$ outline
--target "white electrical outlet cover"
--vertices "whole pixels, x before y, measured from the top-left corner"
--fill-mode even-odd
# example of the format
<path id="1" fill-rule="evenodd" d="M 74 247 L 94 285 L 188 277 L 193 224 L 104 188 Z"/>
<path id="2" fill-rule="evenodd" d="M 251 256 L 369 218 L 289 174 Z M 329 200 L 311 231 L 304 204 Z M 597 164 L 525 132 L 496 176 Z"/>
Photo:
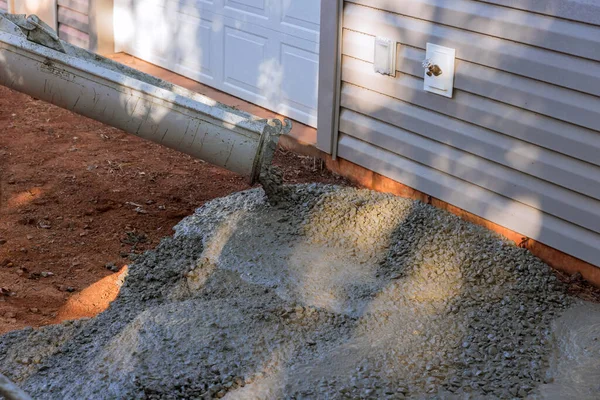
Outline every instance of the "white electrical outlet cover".
<path id="1" fill-rule="evenodd" d="M 374 55 L 374 70 L 378 73 L 388 75 L 395 76 L 396 64 L 396 43 L 390 39 L 381 37 L 375 38 Z"/>
<path id="2" fill-rule="evenodd" d="M 455 72 L 455 49 L 453 49 L 429 43 L 426 44 L 426 59 L 430 60 L 432 64 L 438 65 L 442 69 L 442 74 L 438 76 L 428 76 L 425 70 L 424 74 L 424 90 L 436 94 L 451 98 L 453 97 L 454 78 Z"/>

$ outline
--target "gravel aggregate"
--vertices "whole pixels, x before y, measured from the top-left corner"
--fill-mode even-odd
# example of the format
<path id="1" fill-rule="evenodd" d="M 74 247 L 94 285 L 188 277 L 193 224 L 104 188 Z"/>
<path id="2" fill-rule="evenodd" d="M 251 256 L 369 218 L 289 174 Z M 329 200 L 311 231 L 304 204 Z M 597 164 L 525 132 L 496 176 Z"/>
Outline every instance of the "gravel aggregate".
<path id="1" fill-rule="evenodd" d="M 12 332 L 0 338 L 0 371 L 17 382 L 36 399 L 178 399 L 183 398 L 272 399 L 533 398 L 552 398 L 553 393 L 574 393 L 566 389 L 583 376 L 587 383 L 577 399 L 600 394 L 593 382 L 598 376 L 586 371 L 600 366 L 589 353 L 584 366 L 571 359 L 568 369 L 583 372 L 577 376 L 562 373 L 567 356 L 575 352 L 568 327 L 579 324 L 592 347 L 600 318 L 582 322 L 580 307 L 586 307 L 586 315 L 600 315 L 600 309 L 569 297 L 548 266 L 528 252 L 489 231 L 424 203 L 366 190 L 313 184 L 282 187 L 275 183 L 268 202 L 262 189 L 254 189 L 212 201 L 176 226 L 176 234 L 134 261 L 117 300 L 98 317 L 40 329 Z"/>

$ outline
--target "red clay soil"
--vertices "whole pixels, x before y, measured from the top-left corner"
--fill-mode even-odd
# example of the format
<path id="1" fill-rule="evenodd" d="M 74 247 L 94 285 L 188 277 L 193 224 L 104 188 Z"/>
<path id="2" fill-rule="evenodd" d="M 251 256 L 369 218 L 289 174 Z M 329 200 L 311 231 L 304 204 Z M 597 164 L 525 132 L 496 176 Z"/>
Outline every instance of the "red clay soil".
<path id="1" fill-rule="evenodd" d="M 120 131 L 13 91 L 0 87 L 0 333 L 31 326 L 35 327 L 68 319 L 92 316 L 103 310 L 118 293 L 117 281 L 121 278 L 131 253 L 139 253 L 156 246 L 160 239 L 173 233 L 172 227 L 208 200 L 249 188 L 243 178 L 225 170 Z M 279 150 L 275 163 L 283 167 L 286 182 L 312 182 L 345 183 L 343 179 L 324 170 L 320 161 Z"/>

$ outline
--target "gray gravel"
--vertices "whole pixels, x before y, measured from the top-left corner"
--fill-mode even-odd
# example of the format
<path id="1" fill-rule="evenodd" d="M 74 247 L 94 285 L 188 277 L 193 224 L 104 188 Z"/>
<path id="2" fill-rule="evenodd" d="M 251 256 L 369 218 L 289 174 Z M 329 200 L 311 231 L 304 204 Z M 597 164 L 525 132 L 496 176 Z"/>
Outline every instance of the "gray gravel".
<path id="1" fill-rule="evenodd" d="M 136 260 L 117 300 L 100 317 L 34 330 L 25 330 L 0 337 L 0 370 L 38 399 L 131 399 L 226 398 L 230 399 L 445 398 L 547 398 L 583 380 L 589 384 L 573 398 L 596 398 L 596 374 L 561 374 L 566 357 L 577 352 L 569 338 L 570 317 L 580 322 L 580 329 L 595 333 L 596 319 L 582 320 L 579 303 L 565 295 L 565 289 L 543 262 L 491 232 L 423 203 L 365 190 L 311 184 L 275 189 L 280 197 L 269 202 L 259 188 L 211 201 L 177 226 L 175 237 L 164 239 L 157 248 Z M 568 369 L 584 371 L 599 365 L 588 356 L 585 367 L 572 359 Z M 585 313 L 600 313 L 594 304 Z"/>

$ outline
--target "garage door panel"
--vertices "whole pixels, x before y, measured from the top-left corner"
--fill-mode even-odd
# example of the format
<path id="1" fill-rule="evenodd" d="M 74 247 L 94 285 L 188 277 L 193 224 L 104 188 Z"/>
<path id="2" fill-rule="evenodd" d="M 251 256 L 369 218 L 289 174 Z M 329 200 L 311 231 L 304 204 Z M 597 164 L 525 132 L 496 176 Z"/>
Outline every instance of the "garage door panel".
<path id="1" fill-rule="evenodd" d="M 317 107 L 318 79 L 318 67 L 319 57 L 317 51 L 305 49 L 282 42 L 281 51 L 281 62 L 283 74 L 283 78 L 281 86 L 282 101 L 280 104 L 285 104 L 285 110 L 280 110 L 285 114 L 293 110 L 294 113 L 299 113 L 305 116 L 301 120 L 312 120 L 312 123 L 316 124 L 316 118 L 312 117 L 316 115 Z"/>
<path id="2" fill-rule="evenodd" d="M 261 74 L 261 67 L 267 59 L 268 42 L 268 38 L 249 31 L 235 28 L 230 26 L 225 26 L 225 44 L 224 73 L 225 83 L 230 86 L 247 92 L 254 96 L 261 97 L 261 91 L 258 85 L 258 80 Z"/>
<path id="3" fill-rule="evenodd" d="M 168 67 L 174 67 L 173 57 L 175 49 L 171 44 L 171 39 L 173 35 L 172 27 L 165 15 L 166 10 L 151 4 L 143 8 L 138 3 L 132 16 L 134 29 L 131 32 L 131 47 L 135 50 L 136 54 L 140 54 L 142 58 L 151 57 L 157 62 Z"/>
<path id="4" fill-rule="evenodd" d="M 320 9 L 320 0 L 186 0 L 142 0 L 134 2 L 137 8 L 144 10 L 149 5 L 167 8 L 173 6 L 182 14 L 205 18 L 207 13 L 213 13 L 247 23 L 251 23 L 280 32 L 313 41 L 318 43 L 319 39 Z M 116 3 L 124 3 L 128 0 L 115 0 Z"/>
<path id="5" fill-rule="evenodd" d="M 192 77 L 197 80 L 201 77 L 205 79 L 214 79 L 215 60 L 213 54 L 215 41 L 222 42 L 219 39 L 219 34 L 213 32 L 213 25 L 212 21 L 204 19 L 197 20 L 187 16 L 184 19 L 186 23 L 179 26 L 175 36 L 176 40 L 173 42 L 173 46 L 176 50 L 175 59 L 179 68 L 184 71 L 187 76 L 193 75 Z"/>
<path id="6" fill-rule="evenodd" d="M 281 19 L 282 31 L 289 34 L 297 34 L 306 39 L 318 41 L 320 22 L 320 0 L 284 0 L 281 6 Z M 305 31 L 309 36 L 302 35 L 297 31 Z"/>
<path id="7" fill-rule="evenodd" d="M 165 10 L 173 10 L 181 14 L 199 18 L 210 18 L 209 15 L 220 14 L 218 11 L 222 10 L 224 6 L 220 3 L 226 0 L 143 0 L 137 0 L 134 2 L 136 7 L 141 11 L 147 10 L 147 7 L 153 6 L 161 8 Z M 114 0 L 115 4 L 115 14 L 117 10 L 117 6 L 122 9 L 124 3 L 127 3 L 127 0 Z"/>
<path id="8" fill-rule="evenodd" d="M 216 13 L 245 23 L 251 23 L 261 27 L 270 29 L 278 33 L 282 33 L 296 36 L 303 39 L 318 42 L 319 38 L 320 8 L 320 0 L 222 0 L 221 6 L 217 2 L 214 8 Z"/>
<path id="9" fill-rule="evenodd" d="M 316 127 L 318 64 L 318 8 L 319 0 L 144 0 L 133 2 L 126 0 L 115 0 L 115 39 L 120 51 L 125 51 L 138 57 L 302 122 Z"/>
<path id="10" fill-rule="evenodd" d="M 224 6 L 226 11 L 246 13 L 261 17 L 264 19 L 268 19 L 268 14 L 266 6 L 266 0 L 225 0 Z"/>
<path id="11" fill-rule="evenodd" d="M 202 76 L 205 82 L 213 79 L 214 69 L 214 58 L 215 40 L 218 40 L 219 33 L 215 33 L 214 22 L 209 19 L 199 18 L 178 12 L 173 6 L 173 3 L 166 3 L 166 7 L 159 7 L 155 3 L 148 1 L 138 4 L 132 17 L 135 28 L 131 32 L 130 46 L 125 49 L 141 58 L 198 80 Z M 205 11 L 203 15 L 210 17 L 215 15 Z"/>

